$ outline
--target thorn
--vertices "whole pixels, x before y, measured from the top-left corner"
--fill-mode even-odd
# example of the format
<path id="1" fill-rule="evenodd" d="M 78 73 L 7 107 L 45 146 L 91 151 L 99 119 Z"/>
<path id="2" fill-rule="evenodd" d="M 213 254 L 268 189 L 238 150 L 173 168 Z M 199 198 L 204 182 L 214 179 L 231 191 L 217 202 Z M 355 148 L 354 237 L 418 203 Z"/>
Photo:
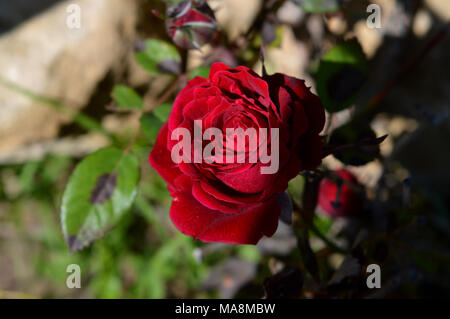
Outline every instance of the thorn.
<path id="1" fill-rule="evenodd" d="M 385 135 L 377 138 L 376 141 L 379 145 L 380 144 L 388 137 L 388 134 Z"/>

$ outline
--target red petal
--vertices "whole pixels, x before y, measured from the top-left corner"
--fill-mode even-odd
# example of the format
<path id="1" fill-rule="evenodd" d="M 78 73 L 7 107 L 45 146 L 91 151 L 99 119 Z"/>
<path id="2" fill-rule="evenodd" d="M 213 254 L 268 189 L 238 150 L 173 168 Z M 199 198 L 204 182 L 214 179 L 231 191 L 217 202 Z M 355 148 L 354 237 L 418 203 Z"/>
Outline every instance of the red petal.
<path id="1" fill-rule="evenodd" d="M 277 228 L 280 212 L 280 208 L 276 198 L 271 199 L 270 201 L 247 207 L 244 211 L 233 214 L 222 213 L 217 211 L 212 210 L 200 204 L 192 195 L 185 193 L 175 193 L 171 209 L 170 216 L 175 226 L 184 234 L 192 236 L 205 242 L 217 242 L 237 244 L 256 244 L 264 235 L 269 237 L 273 235 Z"/>
<path id="2" fill-rule="evenodd" d="M 199 85 L 209 82 L 205 79 L 200 77 L 196 77 L 189 81 L 188 80 L 186 87 L 181 90 L 178 94 L 174 102 L 169 118 L 169 130 L 170 132 L 177 127 L 183 120 L 183 112 L 185 105 L 192 101 L 195 96 L 195 91 Z"/>
<path id="3" fill-rule="evenodd" d="M 182 173 L 177 166 L 172 160 L 171 155 L 167 147 L 168 124 L 166 122 L 161 129 L 158 135 L 154 146 L 149 156 L 149 161 L 152 166 L 170 186 L 174 186 L 174 182 L 177 177 Z"/>
<path id="4" fill-rule="evenodd" d="M 210 180 L 208 183 L 204 182 L 201 182 L 201 185 L 204 191 L 218 199 L 226 202 L 238 204 L 245 204 L 249 205 L 260 201 L 261 194 L 243 194 L 238 192 L 231 189 L 225 185 L 218 182 L 213 183 L 212 184 Z"/>
<path id="5" fill-rule="evenodd" d="M 321 132 L 325 124 L 325 113 L 324 108 L 319 98 L 314 94 L 310 90 L 306 85 L 304 81 L 296 78 L 284 75 L 284 79 L 285 85 L 293 90 L 300 98 L 303 106 L 304 106 L 310 127 L 309 128 L 311 132 L 317 133 Z"/>
<path id="6" fill-rule="evenodd" d="M 322 137 L 314 133 L 310 134 L 306 134 L 301 140 L 300 155 L 302 162 L 302 169 L 307 170 L 313 170 L 317 168 L 320 164 L 322 160 L 323 154 L 323 146 Z"/>
<path id="7" fill-rule="evenodd" d="M 223 63 L 219 62 L 215 62 L 211 67 L 209 75 L 209 79 L 211 80 L 215 74 L 216 73 L 220 71 L 227 70 L 229 69 L 229 67 Z"/>
<path id="8" fill-rule="evenodd" d="M 331 216 L 350 216 L 358 213 L 362 206 L 362 200 L 358 193 L 345 184 L 341 185 L 341 193 L 339 199 L 339 206 L 334 206 L 333 204 L 336 200 L 336 196 L 338 191 L 338 187 L 336 183 L 330 179 L 324 178 L 320 184 L 318 200 L 318 205 L 327 213 Z M 349 172 L 343 169 L 341 169 L 334 172 L 341 178 L 353 184 L 358 185 L 357 179 Z"/>
<path id="9" fill-rule="evenodd" d="M 235 213 L 241 209 L 238 205 L 221 201 L 215 198 L 208 193 L 204 191 L 199 182 L 195 182 L 193 186 L 192 191 L 193 196 L 203 205 L 213 210 L 217 210 L 226 213 Z"/>

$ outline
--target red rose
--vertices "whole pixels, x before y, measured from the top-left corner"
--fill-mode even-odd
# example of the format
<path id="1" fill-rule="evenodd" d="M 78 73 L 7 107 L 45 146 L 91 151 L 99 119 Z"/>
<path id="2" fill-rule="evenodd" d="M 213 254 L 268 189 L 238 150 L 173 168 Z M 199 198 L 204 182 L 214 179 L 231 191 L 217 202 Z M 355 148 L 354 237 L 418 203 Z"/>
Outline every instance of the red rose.
<path id="1" fill-rule="evenodd" d="M 205 0 L 186 0 L 167 8 L 167 14 L 166 25 L 167 31 L 177 45 L 184 48 L 191 49 L 198 49 L 211 40 L 217 29 L 214 13 L 208 5 Z"/>
<path id="2" fill-rule="evenodd" d="M 208 79 L 197 77 L 188 82 L 187 86 L 179 93 L 175 101 L 168 121 L 161 130 L 149 158 L 151 164 L 165 180 L 174 199 L 169 213 L 174 224 L 181 232 L 207 242 L 219 242 L 241 244 L 256 244 L 263 235 L 271 237 L 277 228 L 280 206 L 276 195 L 285 191 L 289 180 L 296 176 L 301 170 L 313 170 L 320 164 L 322 156 L 322 141 L 319 134 L 324 125 L 325 117 L 324 109 L 318 97 L 305 86 L 304 81 L 281 74 L 261 77 L 248 68 L 243 66 L 232 69 L 221 63 L 215 63 L 212 67 Z M 273 174 L 263 174 L 262 169 L 272 163 L 247 163 L 251 153 L 259 151 L 247 145 L 237 145 L 238 151 L 245 154 L 246 163 L 210 163 L 204 160 L 199 163 L 175 163 L 172 159 L 172 148 L 179 142 L 171 137 L 177 128 L 187 129 L 195 135 L 194 121 L 201 121 L 202 132 L 211 127 L 215 127 L 225 131 L 226 128 L 249 128 L 278 130 L 279 155 L 277 172 Z M 264 141 L 268 144 L 274 143 L 272 137 Z M 214 158 L 221 158 L 224 154 L 215 154 Z M 195 157 L 196 149 L 192 146 Z M 199 142 L 194 140 L 191 145 Z M 260 149 L 263 144 L 257 144 Z"/>
<path id="3" fill-rule="evenodd" d="M 360 186 L 355 176 L 345 169 L 341 169 L 334 172 L 338 177 L 342 179 L 339 197 L 338 195 L 339 187 L 336 182 L 328 178 L 324 178 L 321 182 L 319 187 L 318 204 L 323 211 L 329 215 L 334 217 L 355 215 L 362 209 L 362 198 L 356 189 L 348 186 L 347 183 L 356 187 Z"/>

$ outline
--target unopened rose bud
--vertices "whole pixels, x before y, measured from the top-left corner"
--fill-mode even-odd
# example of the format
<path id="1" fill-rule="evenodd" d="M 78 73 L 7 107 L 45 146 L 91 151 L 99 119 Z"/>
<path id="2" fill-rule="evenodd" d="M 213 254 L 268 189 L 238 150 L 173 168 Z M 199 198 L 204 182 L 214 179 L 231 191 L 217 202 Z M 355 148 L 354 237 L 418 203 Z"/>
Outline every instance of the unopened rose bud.
<path id="1" fill-rule="evenodd" d="M 355 176 L 346 170 L 342 169 L 333 172 L 337 179 L 337 181 L 329 178 L 324 178 L 321 182 L 319 187 L 318 204 L 322 211 L 333 217 L 357 215 L 362 208 L 362 199 L 358 190 L 360 186 Z"/>
<path id="2" fill-rule="evenodd" d="M 185 0 L 173 5 L 168 6 L 166 13 L 167 17 L 166 22 L 167 31 L 172 38 L 175 44 L 186 49 L 198 49 L 211 40 L 217 30 L 217 26 L 214 13 L 205 0 Z"/>

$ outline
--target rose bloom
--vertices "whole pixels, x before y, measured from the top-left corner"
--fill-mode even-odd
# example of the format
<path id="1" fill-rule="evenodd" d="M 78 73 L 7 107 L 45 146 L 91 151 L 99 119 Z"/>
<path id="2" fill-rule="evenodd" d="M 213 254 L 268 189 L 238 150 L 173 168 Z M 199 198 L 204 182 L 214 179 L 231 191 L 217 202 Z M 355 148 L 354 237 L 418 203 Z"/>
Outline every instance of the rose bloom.
<path id="1" fill-rule="evenodd" d="M 166 28 L 174 43 L 183 48 L 190 49 L 198 49 L 211 40 L 216 32 L 217 28 L 214 12 L 210 8 L 205 0 L 187 0 L 176 4 L 167 8 Z"/>
<path id="2" fill-rule="evenodd" d="M 212 67 L 208 79 L 197 77 L 187 83 L 186 87 L 178 94 L 168 120 L 161 129 L 149 158 L 150 163 L 166 181 L 173 200 L 170 212 L 170 217 L 174 224 L 181 232 L 206 242 L 218 242 L 240 244 L 256 244 L 262 236 L 272 236 L 276 230 L 281 209 L 276 195 L 287 190 L 289 180 L 293 178 L 302 170 L 313 170 L 321 163 L 322 153 L 322 140 L 319 134 L 323 128 L 325 120 L 325 111 L 318 97 L 306 87 L 304 81 L 281 74 L 261 77 L 248 68 L 242 66 L 232 69 L 221 63 L 215 63 Z M 172 133 L 176 128 L 187 128 L 194 137 L 194 124 L 195 120 L 201 120 L 203 130 L 213 127 L 225 132 L 227 128 L 254 128 L 279 129 L 279 168 L 275 174 L 261 174 L 261 168 L 271 164 L 255 163 L 208 163 L 203 160 L 201 163 L 175 163 L 171 157 L 172 147 L 179 142 L 171 139 Z M 246 153 L 251 151 L 245 146 Z"/>
<path id="3" fill-rule="evenodd" d="M 341 192 L 338 199 L 337 196 L 339 187 L 336 182 L 327 178 L 323 178 L 319 186 L 318 205 L 327 215 L 334 217 L 340 217 L 356 215 L 362 208 L 362 199 L 359 193 L 344 183 L 341 184 Z M 345 169 L 335 170 L 334 173 L 343 180 L 356 186 L 360 186 L 355 176 Z"/>

